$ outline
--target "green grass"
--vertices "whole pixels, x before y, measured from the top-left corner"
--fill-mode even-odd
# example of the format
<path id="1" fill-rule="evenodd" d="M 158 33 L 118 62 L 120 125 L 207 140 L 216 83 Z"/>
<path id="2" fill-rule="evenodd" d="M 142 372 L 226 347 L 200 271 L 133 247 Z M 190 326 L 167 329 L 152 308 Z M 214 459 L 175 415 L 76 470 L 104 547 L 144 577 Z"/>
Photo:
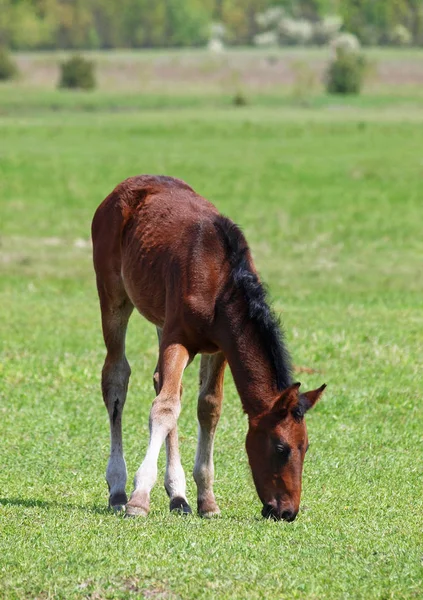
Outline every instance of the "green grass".
<path id="1" fill-rule="evenodd" d="M 204 598 L 419 598 L 423 596 L 422 400 L 421 395 L 423 306 L 422 235 L 423 206 L 421 201 L 423 114 L 417 106 L 412 112 L 362 104 L 342 109 L 254 106 L 239 109 L 207 106 L 111 113 L 98 97 L 91 115 L 74 109 L 73 97 L 54 92 L 67 107 L 61 114 L 51 113 L 30 99 L 25 114 L 7 110 L 5 96 L 0 123 L 0 409 L 2 438 L 0 454 L 0 597 L 5 599 Z M 302 509 L 294 524 L 262 521 L 244 450 L 246 422 L 229 373 L 226 378 L 224 409 L 216 441 L 216 494 L 223 516 L 213 521 L 171 516 L 163 487 L 164 457 L 160 459 L 160 478 L 153 492 L 151 513 L 146 520 L 126 520 L 106 512 L 107 488 L 104 477 L 108 451 L 108 423 L 98 384 L 104 353 L 89 244 L 90 219 L 97 205 L 122 178 L 142 172 L 163 173 L 184 178 L 243 227 L 278 311 L 283 311 L 287 340 L 296 365 L 315 369 L 318 373 L 297 375 L 306 388 L 328 383 L 324 399 L 308 416 L 310 447 L 305 464 Z M 148 438 L 148 410 L 153 398 L 152 375 L 157 355 L 155 329 L 135 314 L 128 330 L 128 355 L 133 371 L 124 418 L 124 438 L 130 481 L 144 455 Z M 189 501 L 195 506 L 195 491 L 191 476 L 196 440 L 197 361 L 186 371 L 180 430 L 183 463 L 187 471 Z"/>
<path id="2" fill-rule="evenodd" d="M 207 90 L 202 92 L 198 90 L 187 92 L 182 90 L 168 93 L 151 92 L 143 93 L 115 91 L 69 92 L 58 90 L 39 89 L 35 90 L 25 87 L 18 87 L 14 85 L 6 85 L 0 91 L 0 118 L 15 116 L 25 117 L 35 115 L 49 115 L 80 112 L 92 114 L 99 113 L 125 113 L 178 110 L 203 111 L 233 108 L 239 111 L 245 111 L 245 107 L 234 107 L 234 93 L 230 91 Z M 369 92 L 361 96 L 329 96 L 322 93 L 308 94 L 297 97 L 290 88 L 278 88 L 266 93 L 248 91 L 242 92 L 247 104 L 258 109 L 288 110 L 321 109 L 328 113 L 345 112 L 349 109 L 362 109 L 388 112 L 395 111 L 395 121 L 401 113 L 406 119 L 410 113 L 422 119 L 423 99 L 422 91 L 412 88 L 395 90 L 388 94 L 379 92 Z"/>

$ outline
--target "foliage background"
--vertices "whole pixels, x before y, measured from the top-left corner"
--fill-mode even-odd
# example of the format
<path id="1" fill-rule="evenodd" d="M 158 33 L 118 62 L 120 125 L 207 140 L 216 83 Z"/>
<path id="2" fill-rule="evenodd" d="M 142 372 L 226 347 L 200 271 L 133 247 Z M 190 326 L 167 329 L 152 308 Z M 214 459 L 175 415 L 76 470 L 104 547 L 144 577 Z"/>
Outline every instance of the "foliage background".
<path id="1" fill-rule="evenodd" d="M 13 49 L 94 49 L 172 47 L 197 46 L 204 45 L 210 37 L 212 22 L 223 24 L 225 41 L 231 44 L 244 45 L 252 44 L 254 36 L 260 31 L 256 16 L 274 6 L 283 8 L 286 15 L 298 19 L 306 19 L 314 22 L 329 15 L 338 15 L 342 18 L 344 30 L 355 33 L 364 44 L 388 44 L 394 42 L 392 33 L 398 25 L 405 27 L 410 36 L 409 42 L 415 45 L 423 45 L 423 4 L 421 0 L 308 0 L 154 0 L 122 0 L 115 2 L 108 0 L 0 0 L 0 44 L 9 46 Z"/>

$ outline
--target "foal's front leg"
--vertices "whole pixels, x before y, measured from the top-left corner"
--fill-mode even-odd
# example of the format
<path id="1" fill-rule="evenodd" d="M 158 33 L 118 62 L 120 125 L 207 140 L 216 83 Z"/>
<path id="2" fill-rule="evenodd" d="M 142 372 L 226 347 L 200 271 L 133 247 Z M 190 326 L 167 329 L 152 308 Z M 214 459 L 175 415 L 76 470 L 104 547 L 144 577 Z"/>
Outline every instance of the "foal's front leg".
<path id="1" fill-rule="evenodd" d="M 220 513 L 213 491 L 214 475 L 213 450 L 215 432 L 220 416 L 223 397 L 223 383 L 226 360 L 223 354 L 220 352 L 213 355 L 205 355 L 201 356 L 200 377 L 200 392 L 198 400 L 198 444 L 193 475 L 197 486 L 197 505 L 200 516 L 209 517 Z"/>
<path id="2" fill-rule="evenodd" d="M 161 446 L 171 431 L 175 430 L 181 407 L 181 385 L 183 372 L 190 359 L 189 351 L 181 344 L 172 344 L 168 346 L 162 344 L 160 352 L 159 364 L 160 382 L 160 391 L 153 403 L 150 414 L 150 437 L 149 444 L 145 458 L 135 476 L 134 483 L 134 490 L 129 501 L 126 506 L 126 513 L 131 516 L 146 516 L 149 510 L 151 490 L 157 479 L 157 463 Z M 185 498 L 180 498 L 186 502 Z"/>
<path id="3" fill-rule="evenodd" d="M 186 498 L 186 483 L 185 474 L 181 462 L 179 450 L 177 427 L 174 427 L 169 433 L 166 439 L 166 444 L 167 462 L 165 478 L 165 488 L 170 500 L 170 510 L 187 514 L 192 512 Z"/>

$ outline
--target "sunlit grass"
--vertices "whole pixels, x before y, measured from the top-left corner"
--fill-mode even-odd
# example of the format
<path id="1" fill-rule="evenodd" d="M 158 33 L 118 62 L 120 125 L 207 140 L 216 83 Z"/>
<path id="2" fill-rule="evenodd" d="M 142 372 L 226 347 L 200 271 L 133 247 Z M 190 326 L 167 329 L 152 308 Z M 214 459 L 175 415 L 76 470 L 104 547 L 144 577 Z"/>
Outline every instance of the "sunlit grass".
<path id="1" fill-rule="evenodd" d="M 391 108 L 389 114 L 361 105 L 343 110 L 251 107 L 179 109 L 113 114 L 100 101 L 92 114 L 75 113 L 71 105 L 63 115 L 36 110 L 1 118 L 0 173 L 0 409 L 2 440 L 0 447 L 0 596 L 5 599 L 40 598 L 80 599 L 153 597 L 206 598 L 416 598 L 423 595 L 422 405 L 421 400 L 423 297 L 421 258 L 423 253 L 421 188 L 423 124 L 418 109 L 413 117 Z M 224 409 L 216 440 L 216 493 L 223 515 L 210 523 L 195 516 L 182 520 L 168 514 L 168 502 L 163 488 L 164 456 L 160 460 L 160 477 L 152 498 L 152 511 L 147 520 L 126 520 L 107 513 L 107 488 L 104 475 L 108 452 L 108 426 L 98 381 L 104 355 L 89 243 L 90 218 L 99 202 L 125 177 L 141 172 L 162 173 L 182 177 L 243 227 L 278 311 L 282 311 L 288 342 L 296 366 L 315 370 L 315 374 L 297 373 L 305 388 L 328 383 L 324 399 L 308 416 L 310 447 L 305 466 L 302 510 L 294 524 L 263 522 L 244 451 L 246 422 L 229 373 L 226 379 Z M 128 355 L 133 371 L 124 418 L 124 438 L 130 481 L 141 460 L 148 440 L 148 410 L 153 398 L 152 375 L 157 356 L 155 329 L 135 314 L 128 332 Z M 197 381 L 197 362 L 186 371 L 180 429 L 183 462 L 187 472 L 189 501 L 195 507 L 195 491 L 191 476 L 196 440 L 195 400 Z"/>

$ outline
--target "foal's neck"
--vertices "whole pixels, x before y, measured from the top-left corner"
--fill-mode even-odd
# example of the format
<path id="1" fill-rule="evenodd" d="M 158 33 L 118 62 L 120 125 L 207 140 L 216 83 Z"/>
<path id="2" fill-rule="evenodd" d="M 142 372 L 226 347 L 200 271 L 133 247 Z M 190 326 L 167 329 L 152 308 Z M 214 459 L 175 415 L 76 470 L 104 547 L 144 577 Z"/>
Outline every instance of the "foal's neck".
<path id="1" fill-rule="evenodd" d="M 238 315 L 225 319 L 225 333 L 220 345 L 228 361 L 244 410 L 250 417 L 263 413 L 270 407 L 277 396 L 279 391 L 276 384 L 275 367 L 272 365 L 260 336 L 258 329 L 252 321 L 241 323 Z"/>

